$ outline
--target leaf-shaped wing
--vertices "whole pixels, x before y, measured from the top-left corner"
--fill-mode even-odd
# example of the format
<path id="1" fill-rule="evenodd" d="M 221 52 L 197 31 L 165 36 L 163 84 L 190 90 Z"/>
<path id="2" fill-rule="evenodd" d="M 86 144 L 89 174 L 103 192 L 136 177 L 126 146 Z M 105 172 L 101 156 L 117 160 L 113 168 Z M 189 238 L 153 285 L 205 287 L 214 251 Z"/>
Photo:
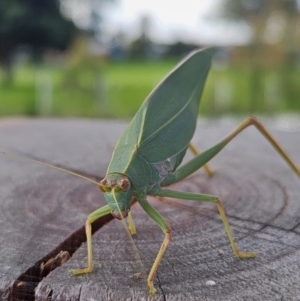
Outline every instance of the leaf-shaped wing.
<path id="1" fill-rule="evenodd" d="M 194 133 L 199 109 L 200 99 L 211 63 L 211 50 L 198 50 L 193 52 L 177 65 L 162 81 L 146 99 L 133 119 L 118 141 L 110 164 L 108 169 L 108 173 L 115 172 L 126 173 L 131 179 L 136 186 L 146 185 L 151 177 L 151 168 L 146 168 L 147 163 L 156 163 L 164 161 L 180 152 L 187 147 Z M 136 160 L 143 164 L 144 172 L 136 179 L 136 173 L 129 172 L 135 168 L 140 169 L 140 167 L 132 165 L 137 164 Z"/>
<path id="2" fill-rule="evenodd" d="M 200 99 L 211 63 L 211 55 L 209 50 L 203 51 L 196 51 L 192 53 L 179 64 L 162 82 L 150 95 L 146 100 L 147 108 L 140 134 L 140 140 L 138 146 L 138 154 L 142 156 L 147 162 L 152 163 L 163 161 L 178 153 L 188 145 L 194 133 L 199 110 Z"/>

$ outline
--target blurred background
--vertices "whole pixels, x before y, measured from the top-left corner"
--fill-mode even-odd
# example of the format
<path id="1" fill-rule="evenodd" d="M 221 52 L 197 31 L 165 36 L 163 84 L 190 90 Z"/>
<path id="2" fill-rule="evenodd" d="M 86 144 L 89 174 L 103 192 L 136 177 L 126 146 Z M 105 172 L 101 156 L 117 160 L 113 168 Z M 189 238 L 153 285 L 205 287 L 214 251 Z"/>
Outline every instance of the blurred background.
<path id="1" fill-rule="evenodd" d="M 0 116 L 22 115 L 39 116 L 70 116 L 102 118 L 117 118 L 128 119 L 132 117 L 144 99 L 165 74 L 183 57 L 194 48 L 205 46 L 215 46 L 217 50 L 212 69 L 205 91 L 200 113 L 210 117 L 236 114 L 240 115 L 259 114 L 271 115 L 281 113 L 300 113 L 300 0 L 187 0 L 183 1 L 133 0 L 0 0 Z"/>

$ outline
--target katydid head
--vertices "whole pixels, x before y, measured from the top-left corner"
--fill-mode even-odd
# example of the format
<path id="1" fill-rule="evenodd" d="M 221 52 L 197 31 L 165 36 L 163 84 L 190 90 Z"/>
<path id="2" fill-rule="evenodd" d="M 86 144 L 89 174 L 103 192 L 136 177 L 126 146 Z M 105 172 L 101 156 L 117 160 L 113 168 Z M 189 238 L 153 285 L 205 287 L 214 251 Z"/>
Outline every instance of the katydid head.
<path id="1" fill-rule="evenodd" d="M 132 191 L 132 187 L 130 179 L 126 176 L 122 174 L 117 173 L 113 173 L 108 175 L 100 182 L 99 186 L 100 190 L 104 192 L 104 195 L 108 204 L 111 209 L 112 215 L 119 220 L 125 218 L 130 210 L 130 206 L 131 200 L 133 196 Z"/>

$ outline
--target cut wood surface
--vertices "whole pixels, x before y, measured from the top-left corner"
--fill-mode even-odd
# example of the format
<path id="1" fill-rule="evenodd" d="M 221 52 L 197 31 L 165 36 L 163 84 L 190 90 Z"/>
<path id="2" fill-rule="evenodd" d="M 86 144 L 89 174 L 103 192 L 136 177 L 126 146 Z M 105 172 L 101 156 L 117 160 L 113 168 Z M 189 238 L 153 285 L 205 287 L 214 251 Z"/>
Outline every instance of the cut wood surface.
<path id="1" fill-rule="evenodd" d="M 146 279 L 164 236 L 161 231 L 147 216 L 138 204 L 133 204 L 132 213 L 138 232 L 131 240 L 122 222 L 113 219 L 109 215 L 95 225 L 93 239 L 94 270 L 91 274 L 77 277 L 70 274 L 69 269 L 86 267 L 87 261 L 84 227 L 86 216 L 106 202 L 96 185 L 70 175 L 41 166 L 0 155 L 0 300 L 194 300 L 300 300 L 300 180 L 255 128 L 249 128 L 232 141 L 209 165 L 216 173 L 209 179 L 202 169 L 180 183 L 173 185 L 173 189 L 218 195 L 223 202 L 239 251 L 257 251 L 256 259 L 241 260 L 234 257 L 217 209 L 214 205 L 170 199 L 162 201 L 148 197 L 150 201 L 169 223 L 173 232 L 173 238 L 159 268 L 155 282 L 158 293 L 153 296 L 148 294 Z M 97 180 L 104 177 L 114 145 L 127 124 L 114 121 L 66 120 L 49 119 L 22 120 L 0 120 L 0 150 L 29 157 L 66 168 Z M 193 141 L 200 150 L 204 150 L 218 141 L 236 127 L 239 123 L 232 121 L 227 122 L 215 121 L 199 123 Z M 300 165 L 300 124 L 295 124 L 289 128 L 271 123 L 268 128 L 298 165 Z"/>

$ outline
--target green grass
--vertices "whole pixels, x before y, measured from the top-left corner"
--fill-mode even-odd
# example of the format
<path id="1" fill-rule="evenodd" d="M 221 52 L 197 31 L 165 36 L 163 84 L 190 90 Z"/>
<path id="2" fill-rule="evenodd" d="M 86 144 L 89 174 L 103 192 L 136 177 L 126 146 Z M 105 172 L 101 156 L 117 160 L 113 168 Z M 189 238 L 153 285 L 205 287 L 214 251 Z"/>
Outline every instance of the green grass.
<path id="1" fill-rule="evenodd" d="M 10 83 L 6 83 L 0 78 L 0 115 L 4 116 L 11 115 L 37 115 L 42 114 L 58 116 L 64 116 L 117 118 L 128 119 L 132 117 L 144 99 L 161 79 L 169 72 L 177 61 L 154 61 L 148 62 L 94 63 L 90 63 L 75 67 L 41 65 L 37 66 L 30 65 L 16 68 L 14 72 L 14 80 Z M 201 106 L 201 113 L 211 116 L 216 116 L 228 114 L 240 114 L 247 115 L 255 113 L 266 114 L 273 114 L 285 112 L 300 112 L 300 103 L 298 99 L 300 94 L 300 70 L 296 69 L 266 70 L 255 70 L 240 67 L 221 69 L 213 68 L 208 79 Z M 37 105 L 37 98 L 44 100 L 52 99 L 52 107 L 50 111 L 40 111 Z M 36 89 L 38 81 L 40 83 L 42 92 L 39 94 Z M 50 84 L 52 92 L 50 96 L 47 92 Z"/>

